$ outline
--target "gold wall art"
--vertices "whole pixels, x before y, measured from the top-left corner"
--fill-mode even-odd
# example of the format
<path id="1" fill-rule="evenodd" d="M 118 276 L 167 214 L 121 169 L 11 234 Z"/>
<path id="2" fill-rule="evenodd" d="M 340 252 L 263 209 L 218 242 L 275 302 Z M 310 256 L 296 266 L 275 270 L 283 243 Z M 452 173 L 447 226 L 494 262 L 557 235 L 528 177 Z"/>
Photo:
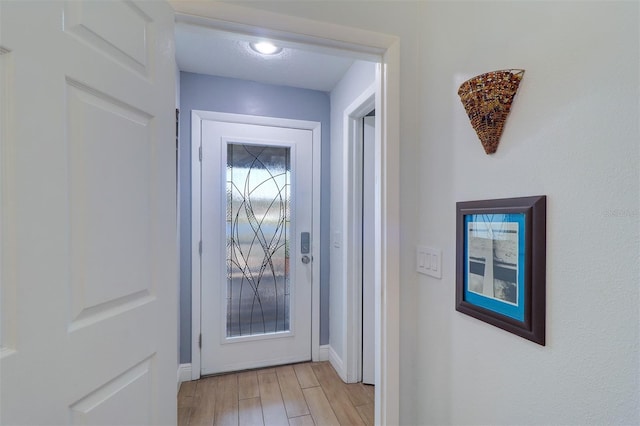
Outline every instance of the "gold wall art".
<path id="1" fill-rule="evenodd" d="M 489 72 L 469 79 L 460 86 L 458 93 L 472 125 L 482 144 L 486 154 L 493 154 L 497 150 L 503 130 L 504 124 L 509 114 L 513 100 L 524 74 L 524 70 L 518 69 L 509 69 Z"/>

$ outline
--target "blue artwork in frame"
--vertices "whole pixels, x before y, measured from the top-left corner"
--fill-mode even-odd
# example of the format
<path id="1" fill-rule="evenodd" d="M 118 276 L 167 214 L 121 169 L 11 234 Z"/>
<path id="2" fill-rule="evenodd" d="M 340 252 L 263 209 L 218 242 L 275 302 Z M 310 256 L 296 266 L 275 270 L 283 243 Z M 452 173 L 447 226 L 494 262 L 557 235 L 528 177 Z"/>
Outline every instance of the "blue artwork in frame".
<path id="1" fill-rule="evenodd" d="M 546 196 L 537 196 L 495 200 L 470 201 L 457 203 L 457 271 L 456 310 L 472 316 L 540 344 L 544 345 L 545 329 Z"/>
<path id="2" fill-rule="evenodd" d="M 487 214 L 465 215 L 465 222 L 465 299 L 474 304 L 510 317 L 520 321 L 524 321 L 524 293 L 525 229 L 524 225 L 525 219 L 523 213 L 509 213 L 505 214 Z"/>

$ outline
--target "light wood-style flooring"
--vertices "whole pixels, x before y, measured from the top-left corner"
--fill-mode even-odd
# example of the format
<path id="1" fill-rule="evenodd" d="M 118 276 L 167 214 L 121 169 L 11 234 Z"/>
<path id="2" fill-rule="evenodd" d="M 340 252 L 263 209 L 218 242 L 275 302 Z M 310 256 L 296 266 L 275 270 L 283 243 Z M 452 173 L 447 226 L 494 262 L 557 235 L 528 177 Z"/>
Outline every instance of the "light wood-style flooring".
<path id="1" fill-rule="evenodd" d="M 374 387 L 360 383 L 345 385 L 328 362 L 296 364 L 209 377 L 200 380 L 182 383 L 178 396 L 178 426 L 223 425 L 249 426 L 256 425 L 276 426 L 283 425 L 314 425 L 318 426 L 333 425 L 373 425 L 374 415 Z"/>

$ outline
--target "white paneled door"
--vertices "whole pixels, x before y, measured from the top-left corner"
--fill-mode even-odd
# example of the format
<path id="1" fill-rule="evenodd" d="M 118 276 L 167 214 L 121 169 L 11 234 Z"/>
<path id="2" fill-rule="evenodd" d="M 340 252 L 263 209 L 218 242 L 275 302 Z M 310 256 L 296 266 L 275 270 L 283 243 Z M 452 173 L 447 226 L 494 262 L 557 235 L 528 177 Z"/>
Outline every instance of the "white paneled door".
<path id="1" fill-rule="evenodd" d="M 201 122 L 202 171 L 201 176 L 201 219 L 202 255 L 201 259 L 202 317 L 201 373 L 207 374 L 280 364 L 311 359 L 312 235 L 312 130 L 208 120 Z"/>
<path id="2" fill-rule="evenodd" d="M 0 103 L 2 226 L 1 300 L 2 306 L 0 424 L 96 424 L 111 425 L 176 424 L 177 256 L 175 189 L 175 65 L 173 41 L 173 12 L 166 2 L 126 1 L 1 1 L 0 6 Z"/>

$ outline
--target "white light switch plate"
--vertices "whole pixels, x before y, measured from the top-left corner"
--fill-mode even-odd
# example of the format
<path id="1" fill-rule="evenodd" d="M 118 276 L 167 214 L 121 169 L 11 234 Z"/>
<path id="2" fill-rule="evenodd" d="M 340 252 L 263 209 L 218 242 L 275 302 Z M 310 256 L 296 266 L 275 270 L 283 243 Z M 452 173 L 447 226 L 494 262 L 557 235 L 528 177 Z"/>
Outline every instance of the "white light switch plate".
<path id="1" fill-rule="evenodd" d="M 417 272 L 434 277 L 435 278 L 441 279 L 442 250 L 425 246 L 418 246 L 416 252 L 416 267 Z"/>

